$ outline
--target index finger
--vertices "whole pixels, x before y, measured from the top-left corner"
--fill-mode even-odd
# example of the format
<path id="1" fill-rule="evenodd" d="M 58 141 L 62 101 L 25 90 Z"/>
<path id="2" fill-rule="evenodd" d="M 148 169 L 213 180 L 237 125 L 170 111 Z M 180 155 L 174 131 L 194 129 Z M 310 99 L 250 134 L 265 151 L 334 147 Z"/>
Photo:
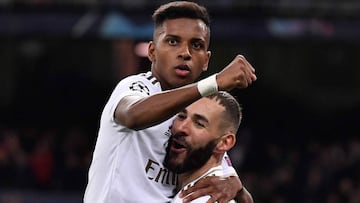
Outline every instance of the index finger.
<path id="1" fill-rule="evenodd" d="M 250 68 L 251 72 L 255 73 L 255 68 L 253 68 L 253 67 L 248 61 L 244 55 L 238 55 L 239 58 L 244 62 L 246 66 Z"/>

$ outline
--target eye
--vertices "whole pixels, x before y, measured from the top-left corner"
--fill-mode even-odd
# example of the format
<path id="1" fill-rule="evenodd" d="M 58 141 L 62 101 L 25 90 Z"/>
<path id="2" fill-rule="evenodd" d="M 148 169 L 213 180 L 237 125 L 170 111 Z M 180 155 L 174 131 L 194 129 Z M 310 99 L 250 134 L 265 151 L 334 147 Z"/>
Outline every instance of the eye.
<path id="1" fill-rule="evenodd" d="M 202 122 L 197 120 L 196 122 L 195 120 L 195 125 L 199 127 L 204 128 L 205 126 Z"/>
<path id="2" fill-rule="evenodd" d="M 177 118 L 179 120 L 184 120 L 186 117 L 187 116 L 183 113 L 178 113 Z"/>
<path id="3" fill-rule="evenodd" d="M 173 38 L 168 38 L 170 39 L 167 39 L 168 44 L 172 46 L 176 45 L 178 42 L 179 41 Z"/>
<path id="4" fill-rule="evenodd" d="M 204 44 L 200 41 L 196 41 L 192 43 L 192 47 L 195 49 L 203 49 L 204 48 Z"/>

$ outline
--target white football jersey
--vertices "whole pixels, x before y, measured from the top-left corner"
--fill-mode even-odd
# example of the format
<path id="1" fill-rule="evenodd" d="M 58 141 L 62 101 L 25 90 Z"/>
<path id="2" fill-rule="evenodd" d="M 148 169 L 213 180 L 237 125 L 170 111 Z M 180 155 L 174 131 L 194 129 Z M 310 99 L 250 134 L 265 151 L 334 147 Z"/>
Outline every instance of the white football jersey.
<path id="1" fill-rule="evenodd" d="M 158 125 L 138 131 L 129 129 L 114 121 L 114 114 L 117 104 L 124 96 L 131 95 L 141 95 L 145 97 L 162 91 L 159 82 L 151 75 L 151 71 L 146 73 L 130 76 L 120 81 L 113 92 L 102 113 L 100 127 L 91 165 L 89 171 L 89 175 L 88 184 L 85 192 L 84 199 L 84 203 L 103 203 L 118 202 L 135 203 L 152 202 L 156 203 L 167 202 L 173 197 L 173 190 L 176 185 L 177 177 L 163 166 L 163 160 L 165 156 L 165 147 L 170 135 L 169 129 L 173 119 L 170 119 Z"/>
<path id="2" fill-rule="evenodd" d="M 220 166 L 214 167 L 210 169 L 205 173 L 196 179 L 184 186 L 176 195 L 171 202 L 172 203 L 181 203 L 183 202 L 182 198 L 178 197 L 181 192 L 186 190 L 193 186 L 196 182 L 203 178 L 210 176 L 225 176 L 223 168 L 220 164 Z M 206 203 L 210 198 L 210 196 L 209 195 L 205 195 L 191 201 L 191 203 Z M 228 203 L 236 203 L 234 202 L 236 201 L 232 200 Z"/>
<path id="3" fill-rule="evenodd" d="M 123 97 L 131 95 L 139 95 L 145 97 L 158 93 L 162 91 L 160 84 L 150 72 L 127 77 L 120 81 L 112 93 L 101 115 L 100 126 L 91 164 L 88 176 L 88 182 L 84 196 L 84 203 L 141 203 L 145 202 L 154 203 L 161 203 L 170 202 L 174 194 L 173 192 L 177 183 L 177 176 L 168 170 L 163 166 L 166 150 L 165 150 L 167 142 L 170 136 L 170 127 L 172 124 L 173 118 L 152 127 L 141 130 L 133 130 L 115 122 L 114 117 L 115 110 L 118 103 Z M 224 160 L 222 165 L 231 176 L 235 170 Z"/>

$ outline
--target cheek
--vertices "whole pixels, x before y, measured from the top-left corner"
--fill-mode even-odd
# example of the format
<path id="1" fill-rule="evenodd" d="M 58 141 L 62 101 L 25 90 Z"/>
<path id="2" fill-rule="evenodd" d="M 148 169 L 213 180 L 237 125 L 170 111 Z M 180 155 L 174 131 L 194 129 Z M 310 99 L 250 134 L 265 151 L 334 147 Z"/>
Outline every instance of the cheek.
<path id="1" fill-rule="evenodd" d="M 199 71 L 201 71 L 201 72 L 206 70 L 208 61 L 206 56 L 202 55 L 201 56 L 200 55 L 196 61 L 196 65 L 199 67 Z"/>
<path id="2" fill-rule="evenodd" d="M 171 52 L 164 50 L 160 50 L 155 54 L 155 58 L 157 62 L 158 63 L 165 64 L 169 63 L 170 57 L 171 59 L 170 54 Z"/>
<path id="3" fill-rule="evenodd" d="M 197 132 L 193 132 L 196 136 L 191 137 L 191 140 L 190 141 L 193 147 L 202 147 L 206 145 L 209 141 L 210 139 L 211 141 L 210 135 L 209 137 L 208 133 Z"/>

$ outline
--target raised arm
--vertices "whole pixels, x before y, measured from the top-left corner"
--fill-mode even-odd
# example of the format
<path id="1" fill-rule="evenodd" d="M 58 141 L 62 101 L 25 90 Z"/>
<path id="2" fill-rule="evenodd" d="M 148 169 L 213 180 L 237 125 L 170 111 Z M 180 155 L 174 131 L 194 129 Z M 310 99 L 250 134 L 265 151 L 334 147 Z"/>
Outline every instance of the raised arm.
<path id="1" fill-rule="evenodd" d="M 118 104 L 115 113 L 115 117 L 116 121 L 121 123 L 127 127 L 133 129 L 141 129 L 158 124 L 168 119 L 187 106 L 202 97 L 201 96 L 198 89 L 197 84 L 192 84 L 179 88 L 162 92 L 151 96 L 142 98 L 137 96 L 128 96 L 123 98 Z M 238 55 L 229 65 L 216 75 L 216 81 L 218 88 L 218 90 L 229 91 L 235 88 L 247 88 L 252 82 L 256 80 L 255 70 L 242 55 Z"/>
<path id="2" fill-rule="evenodd" d="M 166 91 L 147 97 L 131 96 L 127 96 L 120 100 L 117 106 L 115 113 L 115 117 L 116 121 L 121 123 L 127 127 L 133 129 L 137 130 L 142 129 L 155 125 L 164 121 L 168 119 L 193 102 L 202 97 L 201 96 L 197 88 L 196 84 L 192 84 L 187 86 L 168 91 Z"/>

